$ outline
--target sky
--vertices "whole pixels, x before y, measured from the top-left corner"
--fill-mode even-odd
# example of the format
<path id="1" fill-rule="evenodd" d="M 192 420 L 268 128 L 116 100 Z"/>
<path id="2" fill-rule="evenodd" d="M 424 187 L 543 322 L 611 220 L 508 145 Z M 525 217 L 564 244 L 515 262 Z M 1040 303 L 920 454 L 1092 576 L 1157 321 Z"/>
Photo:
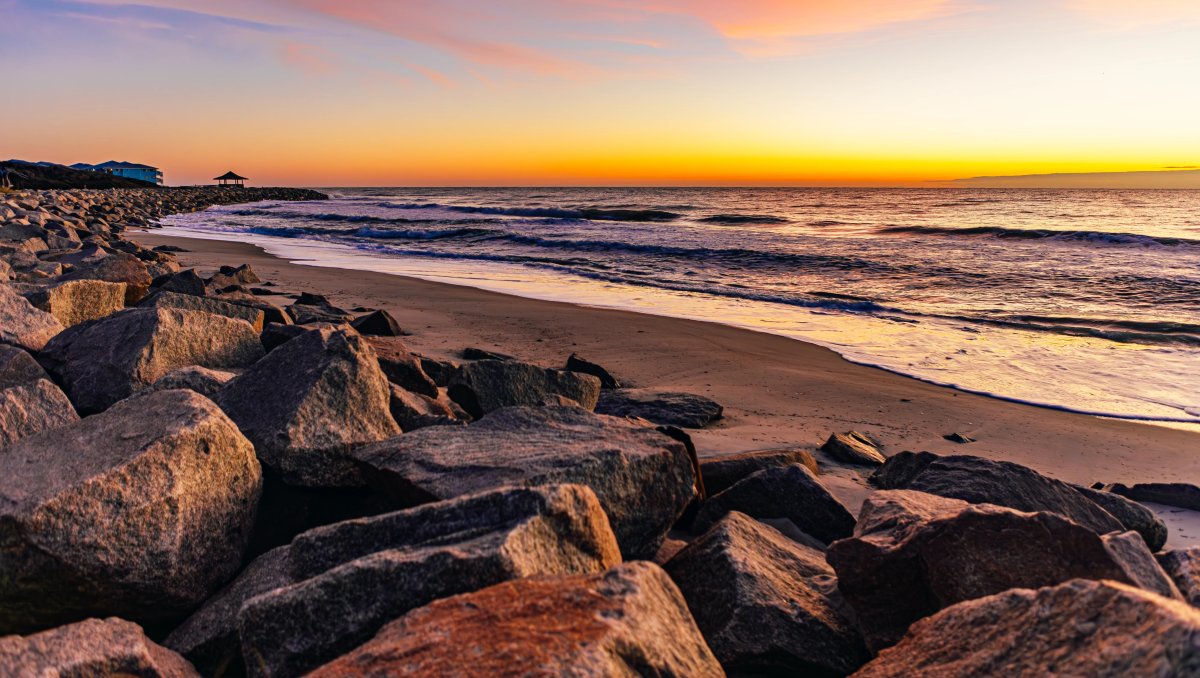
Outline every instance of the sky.
<path id="1" fill-rule="evenodd" d="M 1066 173 L 1123 173 L 1153 185 L 1158 171 L 1174 182 L 1200 163 L 1200 0 L 303 0 L 0 0 L 0 60 L 6 71 L 0 157 L 69 163 L 126 160 L 162 167 L 168 184 L 206 183 L 231 168 L 259 185 L 963 185 L 953 180 L 982 176 L 1053 175 L 1025 182 L 1055 183 Z"/>

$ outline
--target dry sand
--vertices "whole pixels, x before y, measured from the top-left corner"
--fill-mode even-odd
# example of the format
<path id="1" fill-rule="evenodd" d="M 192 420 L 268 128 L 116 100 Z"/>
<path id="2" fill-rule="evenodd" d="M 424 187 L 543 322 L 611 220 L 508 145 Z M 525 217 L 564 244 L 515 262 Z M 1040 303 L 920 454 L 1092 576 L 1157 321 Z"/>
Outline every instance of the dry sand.
<path id="1" fill-rule="evenodd" d="M 307 266 L 278 258 L 248 244 L 170 237 L 148 232 L 131 234 L 132 239 L 149 246 L 169 244 L 185 248 L 179 262 L 205 274 L 220 265 L 250 264 L 263 279 L 276 283 L 282 292 L 320 292 L 345 309 L 360 306 L 387 309 L 412 336 L 405 340 L 416 351 L 438 358 L 453 358 L 468 345 L 499 351 L 548 366 L 560 367 L 572 351 L 605 366 L 625 384 L 705 394 L 725 405 L 725 420 L 692 436 L 702 457 L 791 446 L 815 448 L 833 431 L 859 430 L 879 440 L 885 453 L 914 450 L 973 455 L 1016 462 L 1069 482 L 1200 482 L 1200 433 L 1057 411 L 964 393 L 849 362 L 827 349 L 792 339 L 716 324 L 522 298 L 475 289 L 387 274 Z M 819 455 L 825 483 L 855 512 L 868 491 L 863 472 L 840 467 Z M 1171 528 L 1170 546 L 1200 545 L 1200 513 L 1155 506 Z M 943 435 L 957 432 L 977 440 L 961 446 L 944 440 Z"/>

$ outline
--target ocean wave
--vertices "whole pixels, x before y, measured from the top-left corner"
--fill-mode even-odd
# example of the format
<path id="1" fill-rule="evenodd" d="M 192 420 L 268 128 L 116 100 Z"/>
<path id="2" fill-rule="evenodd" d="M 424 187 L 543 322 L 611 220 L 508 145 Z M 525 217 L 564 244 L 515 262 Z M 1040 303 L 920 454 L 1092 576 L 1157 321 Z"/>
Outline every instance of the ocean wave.
<path id="1" fill-rule="evenodd" d="M 1058 240 L 1079 241 L 1103 244 L 1153 246 L 1200 246 L 1200 239 L 1194 239 L 1175 237 L 1153 236 L 1132 233 L 1112 232 L 1055 230 L 1051 229 L 1013 229 L 1002 227 L 966 227 L 962 228 L 927 226 L 888 226 L 877 230 L 881 233 L 946 236 L 990 236 L 1003 239 L 1034 240 Z"/>
<path id="2" fill-rule="evenodd" d="M 609 221 L 652 222 L 664 222 L 679 219 L 682 215 L 676 212 L 654 209 L 578 208 L 508 207 L 449 205 L 437 203 L 380 203 L 380 205 L 395 209 L 417 210 L 438 209 L 461 213 L 521 217 L 548 217 L 552 218 Z"/>
<path id="3" fill-rule="evenodd" d="M 1200 325 L 1170 322 L 1148 321 L 1127 321 L 1111 319 L 1096 319 L 1042 316 L 1029 316 L 985 317 L 970 315 L 935 315 L 940 318 L 1026 331 L 1055 334 L 1065 336 L 1097 338 L 1115 342 L 1151 345 L 1163 345 L 1200 346 Z"/>
<path id="4" fill-rule="evenodd" d="M 698 219 L 697 222 L 727 225 L 756 224 L 783 224 L 790 223 L 790 220 L 782 216 L 770 215 L 753 215 L 719 214 Z"/>
<path id="5" fill-rule="evenodd" d="M 417 229 L 378 229 L 366 227 L 354 229 L 278 226 L 256 226 L 237 230 L 249 233 L 279 237 L 300 238 L 318 236 L 336 236 L 344 238 L 363 238 L 381 240 L 393 239 L 412 240 L 434 240 L 454 238 L 483 237 L 493 236 L 502 233 L 493 229 L 481 228 Z"/>
<path id="6" fill-rule="evenodd" d="M 849 225 L 848 222 L 839 221 L 835 220 L 819 220 L 817 221 L 813 221 L 808 223 L 809 226 L 818 227 L 827 227 L 843 225 Z"/>

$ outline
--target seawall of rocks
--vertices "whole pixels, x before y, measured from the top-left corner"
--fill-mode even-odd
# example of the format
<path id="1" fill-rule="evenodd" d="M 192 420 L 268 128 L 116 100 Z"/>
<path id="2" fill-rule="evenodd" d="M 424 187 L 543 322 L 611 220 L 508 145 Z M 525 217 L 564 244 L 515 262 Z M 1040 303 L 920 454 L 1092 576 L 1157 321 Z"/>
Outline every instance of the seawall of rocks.
<path id="1" fill-rule="evenodd" d="M 170 248 L 146 249 L 123 235 L 168 214 L 237 202 L 321 199 L 318 193 L 291 189 L 173 189 L 0 193 L 0 636 L 0 674 L 189 676 L 536 675 L 658 676 L 783 675 L 1197 675 L 1200 669 L 1200 549 L 1168 550 L 1165 524 L 1131 497 L 1193 499 L 1194 486 L 1074 486 L 1011 463 L 925 453 L 885 454 L 865 435 L 838 432 L 820 450 L 780 449 L 700 461 L 687 430 L 720 424 L 722 406 L 698 395 L 622 387 L 622 377 L 577 355 L 565 356 L 561 369 L 467 347 L 455 361 L 420 355 L 405 344 L 405 330 L 384 310 L 340 308 L 322 295 L 288 293 L 237 261 L 205 275 L 181 267 Z M 874 489 L 856 516 L 825 488 L 821 474 L 833 466 L 850 468 Z"/>

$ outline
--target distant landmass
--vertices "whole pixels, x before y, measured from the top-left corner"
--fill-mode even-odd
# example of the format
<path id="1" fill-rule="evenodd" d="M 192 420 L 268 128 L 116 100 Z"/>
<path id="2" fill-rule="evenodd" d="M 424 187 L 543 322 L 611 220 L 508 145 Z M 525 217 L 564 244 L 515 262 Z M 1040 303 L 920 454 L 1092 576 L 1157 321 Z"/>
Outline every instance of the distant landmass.
<path id="1" fill-rule="evenodd" d="M 1200 166 L 1190 166 L 1148 171 L 1038 174 L 1007 176 L 984 176 L 951 180 L 939 183 L 976 187 L 997 188 L 1130 188 L 1153 189 L 1200 189 Z"/>

